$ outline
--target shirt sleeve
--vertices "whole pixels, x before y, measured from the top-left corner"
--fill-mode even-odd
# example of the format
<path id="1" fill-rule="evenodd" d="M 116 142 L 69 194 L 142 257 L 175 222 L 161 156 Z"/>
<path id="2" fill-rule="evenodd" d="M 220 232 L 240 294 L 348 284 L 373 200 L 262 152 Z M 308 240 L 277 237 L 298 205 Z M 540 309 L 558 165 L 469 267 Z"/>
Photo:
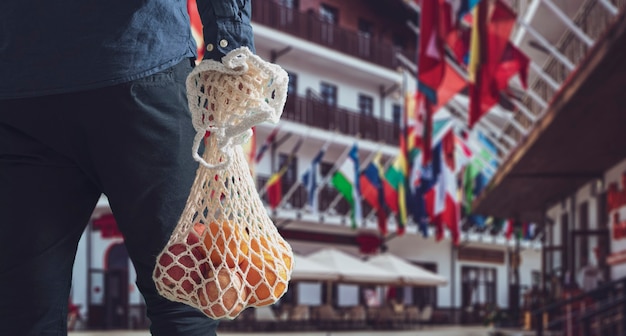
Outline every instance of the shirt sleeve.
<path id="1" fill-rule="evenodd" d="M 226 54 L 232 50 L 244 46 L 248 47 L 254 54 L 255 51 L 252 27 L 250 23 L 251 15 L 251 4 L 252 0 L 197 0 L 198 9 L 203 26 L 203 35 L 206 48 L 204 56 L 204 59 L 220 60 Z"/>

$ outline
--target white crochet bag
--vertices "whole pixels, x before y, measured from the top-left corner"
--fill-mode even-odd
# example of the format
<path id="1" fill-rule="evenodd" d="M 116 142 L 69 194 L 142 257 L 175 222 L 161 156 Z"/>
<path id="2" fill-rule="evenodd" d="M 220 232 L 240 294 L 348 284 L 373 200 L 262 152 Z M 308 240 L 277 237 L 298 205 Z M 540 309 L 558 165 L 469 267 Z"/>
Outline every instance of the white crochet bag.
<path id="1" fill-rule="evenodd" d="M 277 301 L 286 291 L 293 267 L 293 254 L 290 246 L 281 236 L 269 217 L 256 189 L 241 145 L 249 140 L 252 126 L 265 121 L 278 123 L 286 100 L 287 73 L 277 65 L 266 62 L 243 47 L 232 51 L 220 61 L 203 60 L 187 78 L 187 94 L 194 127 L 197 132 L 193 148 L 193 156 L 200 163 L 188 200 L 178 223 L 168 242 L 158 257 L 153 277 L 160 295 L 196 307 L 213 319 L 234 318 L 246 307 L 268 305 Z M 197 153 L 203 140 L 206 146 L 202 155 Z"/>

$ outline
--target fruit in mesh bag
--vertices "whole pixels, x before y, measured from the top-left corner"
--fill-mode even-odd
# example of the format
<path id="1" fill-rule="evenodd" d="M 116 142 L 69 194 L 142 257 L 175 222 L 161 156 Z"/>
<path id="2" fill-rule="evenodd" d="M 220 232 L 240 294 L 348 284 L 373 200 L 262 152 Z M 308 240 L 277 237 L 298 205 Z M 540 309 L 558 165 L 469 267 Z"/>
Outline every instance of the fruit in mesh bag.
<path id="1" fill-rule="evenodd" d="M 246 291 L 243 285 L 242 279 L 239 273 L 235 272 L 231 269 L 219 268 L 216 276 L 213 270 L 208 271 L 207 277 L 214 280 L 206 283 L 206 285 L 198 289 L 197 295 L 203 312 L 207 315 L 214 318 L 235 318 L 245 307 L 245 301 Z"/>
<path id="2" fill-rule="evenodd" d="M 218 266 L 224 263 L 230 268 L 234 268 L 243 261 L 248 253 L 249 236 L 246 231 L 240 230 L 229 221 L 225 221 L 221 223 L 211 222 L 208 226 L 208 231 L 204 239 L 204 244 L 208 252 L 210 261 L 214 266 Z"/>
<path id="3" fill-rule="evenodd" d="M 174 244 L 168 247 L 167 253 L 162 254 L 158 261 L 159 265 L 164 269 L 165 274 L 161 277 L 161 271 L 158 267 L 155 274 L 157 278 L 161 278 L 163 284 L 172 290 L 176 287 L 176 283 L 180 282 L 182 290 L 187 294 L 192 293 L 197 285 L 201 284 L 203 280 L 203 276 L 208 270 L 208 265 L 204 261 L 206 258 L 206 254 L 202 245 L 200 239 L 205 229 L 204 225 L 196 224 L 193 227 L 194 231 L 189 233 L 186 238 L 186 244 L 180 243 Z M 186 295 L 178 289 L 177 291 L 179 295 Z"/>
<path id="4" fill-rule="evenodd" d="M 250 239 L 250 256 L 249 260 L 244 260 L 240 266 L 242 270 L 246 275 L 245 279 L 247 283 L 251 288 L 247 301 L 250 305 L 263 306 L 273 304 L 277 298 L 281 297 L 287 289 L 288 272 L 291 268 L 292 262 L 292 257 L 286 252 L 289 251 L 285 242 L 279 239 L 278 243 L 279 247 L 271 246 L 267 238 L 263 236 L 260 236 Z"/>

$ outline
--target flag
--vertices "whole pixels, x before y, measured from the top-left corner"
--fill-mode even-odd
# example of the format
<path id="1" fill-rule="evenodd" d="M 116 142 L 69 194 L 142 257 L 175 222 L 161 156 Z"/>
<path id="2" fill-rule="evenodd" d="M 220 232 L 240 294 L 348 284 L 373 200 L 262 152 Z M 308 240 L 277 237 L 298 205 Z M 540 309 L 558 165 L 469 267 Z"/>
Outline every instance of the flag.
<path id="1" fill-rule="evenodd" d="M 418 226 L 418 228 L 423 237 L 428 237 L 428 217 L 423 199 L 424 195 L 421 191 L 421 183 L 423 167 L 422 154 L 421 149 L 417 149 L 410 152 L 409 159 L 411 163 L 408 178 L 407 203 L 407 209 L 413 220 Z"/>
<path id="2" fill-rule="evenodd" d="M 429 147 L 442 141 L 443 136 L 452 130 L 453 123 L 451 117 L 442 117 L 441 112 L 438 118 L 432 121 L 430 129 L 429 140 L 421 142 L 424 147 L 429 146 L 428 152 L 420 149 L 410 151 L 410 163 L 411 161 L 410 173 L 408 177 L 407 208 L 413 219 L 418 225 L 420 231 L 424 237 L 428 237 L 428 228 L 429 218 L 432 218 L 432 196 L 429 192 L 436 183 L 440 170 L 440 166 L 439 161 L 433 165 L 433 159 L 423 159 L 425 151 L 432 157 L 436 154 L 434 149 Z M 428 105 L 428 100 L 421 100 Z"/>
<path id="3" fill-rule="evenodd" d="M 439 0 L 421 0 L 420 27 L 420 34 L 418 58 L 418 88 L 432 103 L 437 104 L 436 92 L 440 85 L 445 71 L 443 42 L 441 38 L 440 25 Z"/>
<path id="4" fill-rule="evenodd" d="M 490 1 L 485 0 L 480 2 L 475 9 L 470 46 L 470 60 L 468 66 L 468 73 L 470 82 L 469 89 L 470 101 L 468 122 L 470 128 L 494 105 L 499 102 L 499 92 L 496 80 L 496 73 L 505 52 L 510 43 L 509 38 L 516 20 L 516 14 L 505 4 L 500 0 L 496 0 L 492 6 Z"/>
<path id="5" fill-rule="evenodd" d="M 471 162 L 473 155 L 471 150 L 462 138 L 455 134 L 455 156 L 457 172 L 458 173 Z"/>
<path id="6" fill-rule="evenodd" d="M 281 202 L 282 198 L 282 175 L 285 173 L 280 171 L 273 174 L 267 182 L 266 185 L 266 189 L 268 197 L 268 201 L 271 209 L 275 209 Z"/>
<path id="7" fill-rule="evenodd" d="M 317 181 L 319 173 L 319 165 L 326 151 L 328 146 L 324 145 L 316 155 L 313 159 L 309 167 L 302 177 L 302 184 L 306 187 L 308 200 L 307 204 L 314 213 L 317 213 L 318 209 L 317 186 Z"/>
<path id="8" fill-rule="evenodd" d="M 441 143 L 441 149 L 439 153 L 441 156 L 441 172 L 439 177 L 435 194 L 434 211 L 435 219 L 440 226 L 446 225 L 450 232 L 454 244 L 458 245 L 460 241 L 460 213 L 459 204 L 457 196 L 457 182 L 455 174 L 454 145 L 454 133 L 448 132 Z"/>
<path id="9" fill-rule="evenodd" d="M 400 136 L 400 150 L 398 155 L 394 160 L 393 164 L 388 168 L 384 175 L 385 179 L 384 190 L 385 188 L 385 198 L 387 205 L 396 213 L 398 222 L 397 233 L 400 235 L 404 233 L 408 217 L 406 201 L 407 199 L 407 184 L 408 166 L 406 154 L 406 141 L 404 136 Z"/>
<path id="10" fill-rule="evenodd" d="M 361 194 L 364 200 L 376 211 L 379 230 L 382 236 L 387 236 L 387 208 L 384 201 L 384 196 L 382 178 L 382 168 L 380 162 L 381 153 L 378 153 L 370 163 L 365 168 L 361 173 L 359 181 L 360 182 Z"/>
<path id="11" fill-rule="evenodd" d="M 271 209 L 275 209 L 282 201 L 282 177 L 288 170 L 291 163 L 295 156 L 295 154 L 299 149 L 303 141 L 303 138 L 300 138 L 292 150 L 288 157 L 276 173 L 273 174 L 266 183 L 265 187 L 268 197 L 269 204 Z"/>
<path id="12" fill-rule="evenodd" d="M 190 23 L 192 35 L 196 43 L 197 53 L 198 54 L 197 61 L 202 60 L 205 48 L 204 46 L 203 31 L 203 27 L 199 13 L 197 5 L 196 0 L 187 0 L 187 11 L 190 18 Z"/>
<path id="13" fill-rule="evenodd" d="M 351 209 L 351 218 L 352 228 L 356 229 L 361 224 L 362 218 L 361 199 L 360 195 L 359 176 L 359 167 L 358 148 L 356 142 L 352 147 L 347 157 L 337 171 L 333 175 L 331 179 L 332 184 L 346 200 L 349 204 Z"/>
<path id="14" fill-rule="evenodd" d="M 505 223 L 505 233 L 504 233 L 507 240 L 510 240 L 515 230 L 514 226 L 514 222 L 512 220 L 508 219 Z"/>
<path id="15" fill-rule="evenodd" d="M 420 140 L 420 148 L 422 155 L 422 160 L 421 165 L 424 165 L 431 161 L 432 153 L 432 145 L 433 123 L 433 116 L 435 112 L 434 108 L 434 104 L 424 96 L 420 94 L 418 96 L 417 103 L 418 111 L 417 113 L 420 119 L 423 120 L 423 124 L 421 128 Z"/>
<path id="16" fill-rule="evenodd" d="M 525 90 L 527 87 L 528 73 L 530 61 L 527 55 L 526 55 L 510 42 L 509 42 L 497 67 L 494 78 L 498 90 L 502 91 L 507 89 L 509 80 L 515 75 L 519 75 L 520 81 Z"/>
<path id="17" fill-rule="evenodd" d="M 436 91 L 437 97 L 437 104 L 433 108 L 433 114 L 439 110 L 443 107 L 457 94 L 467 87 L 468 84 L 465 77 L 462 75 L 453 67 L 446 61 L 444 61 L 444 72 L 441 83 L 439 87 Z"/>
<path id="18" fill-rule="evenodd" d="M 469 32 L 467 18 L 471 17 L 470 13 L 480 0 L 440 0 L 441 16 L 443 31 L 443 37 L 448 47 L 452 52 L 459 63 L 464 64 L 464 58 L 468 51 L 469 45 Z"/>
<path id="19" fill-rule="evenodd" d="M 525 227 L 524 238 L 526 240 L 531 240 L 535 238 L 536 230 L 536 224 L 534 223 L 525 223 Z"/>
<path id="20" fill-rule="evenodd" d="M 280 126 L 276 126 L 272 131 L 265 140 L 261 147 L 258 151 L 255 158 L 255 162 L 258 163 L 260 162 L 265 153 L 272 145 L 275 141 L 277 135 L 280 128 Z"/>

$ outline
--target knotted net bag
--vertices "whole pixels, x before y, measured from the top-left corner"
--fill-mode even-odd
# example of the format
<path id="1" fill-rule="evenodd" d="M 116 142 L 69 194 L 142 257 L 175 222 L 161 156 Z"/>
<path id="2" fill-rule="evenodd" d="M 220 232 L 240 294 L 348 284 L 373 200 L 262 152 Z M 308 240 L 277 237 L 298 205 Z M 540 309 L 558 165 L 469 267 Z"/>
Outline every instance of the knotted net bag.
<path id="1" fill-rule="evenodd" d="M 266 62 L 243 47 L 232 51 L 220 62 L 205 60 L 194 69 L 187 79 L 187 93 L 194 126 L 197 133 L 193 148 L 193 155 L 200 163 L 191 191 L 180 219 L 168 242 L 158 257 L 153 277 L 160 294 L 169 299 L 196 307 L 213 319 L 234 319 L 245 307 L 269 305 L 277 301 L 286 291 L 293 267 L 293 254 L 290 246 L 281 236 L 269 217 L 256 189 L 241 145 L 249 140 L 252 126 L 264 121 L 278 122 L 286 99 L 287 73 L 278 66 Z M 206 146 L 201 157 L 198 152 L 202 141 Z"/>

